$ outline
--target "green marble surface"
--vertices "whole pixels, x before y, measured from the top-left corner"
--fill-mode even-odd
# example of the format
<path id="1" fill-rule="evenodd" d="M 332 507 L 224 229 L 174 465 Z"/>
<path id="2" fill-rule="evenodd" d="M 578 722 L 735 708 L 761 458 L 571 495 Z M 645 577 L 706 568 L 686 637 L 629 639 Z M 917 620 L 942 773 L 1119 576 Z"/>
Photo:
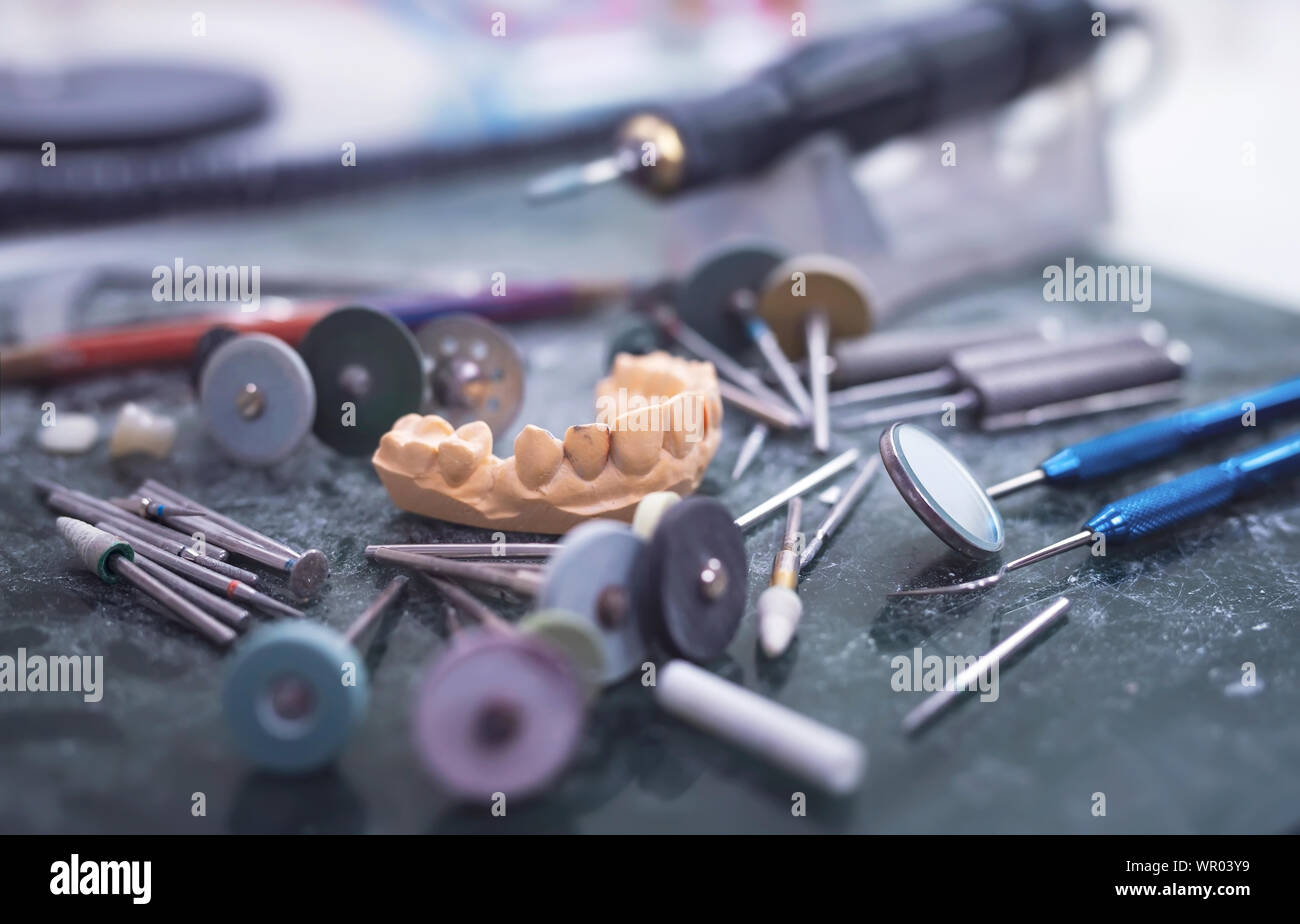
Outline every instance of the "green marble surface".
<path id="1" fill-rule="evenodd" d="M 581 756 L 553 792 L 497 818 L 484 807 L 452 806 L 424 778 L 410 744 L 413 685 L 446 641 L 438 606 L 427 589 L 415 589 L 396 618 L 386 619 L 370 652 L 373 682 L 370 714 L 334 770 L 290 780 L 254 772 L 230 749 L 218 704 L 223 662 L 220 653 L 78 569 L 25 480 L 33 471 L 100 495 L 119 494 L 152 475 L 290 544 L 321 547 L 333 561 L 333 577 L 309 617 L 342 629 L 392 575 L 361 554 L 367 542 L 483 539 L 483 533 L 397 513 L 365 460 L 339 458 L 311 439 L 293 459 L 268 471 L 243 470 L 217 457 L 202 436 L 184 373 L 142 372 L 50 388 L 6 387 L 0 398 L 0 652 L 104 655 L 104 700 L 86 705 L 78 695 L 0 693 L 0 832 L 105 832 L 1267 832 L 1289 830 L 1300 818 L 1300 721 L 1296 719 L 1300 676 L 1300 484 L 1255 497 L 1105 559 L 1073 554 L 1019 573 L 995 593 L 973 598 L 890 604 L 883 595 L 900 583 L 981 573 L 988 567 L 958 561 L 914 518 L 886 478 L 879 479 L 800 585 L 806 615 L 794 650 L 774 663 L 757 656 L 753 603 L 763 588 L 780 526 L 776 516 L 748 531 L 750 611 L 726 658 L 711 668 L 863 740 L 872 755 L 865 783 L 851 799 L 830 799 L 665 716 L 636 683 L 611 689 L 594 707 Z M 638 243 L 639 228 L 660 244 L 648 206 L 621 194 L 521 217 L 510 185 L 488 183 L 202 222 L 179 219 L 126 232 L 146 262 L 272 260 L 270 253 L 330 258 L 352 252 L 394 260 L 517 266 L 614 275 L 656 271 L 663 253 Z M 1071 324 L 1155 319 L 1194 348 L 1183 403 L 1196 403 L 1295 375 L 1300 367 L 1300 316 L 1185 284 L 1155 269 L 1153 311 L 1136 317 L 1124 306 L 1043 304 L 1039 266 L 1018 279 L 991 281 L 909 314 L 906 326 L 1058 315 Z M 1067 621 L 1001 674 L 998 701 L 964 703 L 915 740 L 902 736 L 898 721 L 922 696 L 891 689 L 894 655 L 982 653 L 1061 593 L 1074 601 Z M 529 391 L 521 419 L 557 431 L 589 417 L 609 335 L 626 319 L 615 306 L 587 318 L 533 322 L 513 328 L 529 360 Z M 1250 433 L 1080 489 L 1033 489 L 1002 502 L 1011 556 L 1073 533 L 1103 502 L 1265 441 L 1267 432 Z M 33 445 L 41 401 L 92 410 L 107 427 L 118 402 L 132 394 L 179 418 L 181 431 L 173 459 L 109 461 L 104 443 L 87 457 L 51 459 Z M 988 483 L 1025 471 L 1067 443 L 1142 419 L 1151 411 L 1132 411 L 1009 433 L 943 433 Z M 740 513 L 816 463 L 802 437 L 775 438 L 742 482 L 727 476 L 747 425 L 732 411 L 720 451 L 701 489 Z M 836 443 L 874 451 L 877 431 L 839 435 Z M 602 208 L 624 216 L 620 235 L 601 232 Z M 807 817 L 792 814 L 792 793 L 808 792 Z M 1241 686 L 1243 662 L 1256 664 L 1257 685 Z M 206 794 L 206 817 L 190 814 L 195 792 Z M 1097 792 L 1106 794 L 1106 816 L 1091 813 Z M 807 529 L 826 508 L 810 499 Z"/>

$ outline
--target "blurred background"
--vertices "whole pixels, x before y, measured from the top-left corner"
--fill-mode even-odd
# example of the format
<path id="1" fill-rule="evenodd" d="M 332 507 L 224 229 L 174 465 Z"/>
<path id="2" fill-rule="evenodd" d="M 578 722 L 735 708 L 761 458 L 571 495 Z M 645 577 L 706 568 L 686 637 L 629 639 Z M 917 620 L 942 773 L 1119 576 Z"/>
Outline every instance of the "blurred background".
<path id="1" fill-rule="evenodd" d="M 688 97 L 725 86 L 792 48 L 791 16 L 802 13 L 812 39 L 951 2 L 835 2 L 831 0 L 522 0 L 506 6 L 494 0 L 351 2 L 316 0 L 103 3 L 53 0 L 41 3 L 0 2 L 0 105 L 5 132 L 0 162 L 0 279 L 88 261 L 168 262 L 179 253 L 194 262 L 258 262 L 259 223 L 246 217 L 274 204 L 276 223 L 305 214 L 321 233 L 277 257 L 306 269 L 322 264 L 363 273 L 449 274 L 466 286 L 503 263 L 534 277 L 582 269 L 594 255 L 586 243 L 513 241 L 501 221 L 538 221 L 517 196 L 504 194 L 478 210 L 429 208 L 426 223 L 441 225 L 423 251 L 376 253 L 364 243 L 378 229 L 357 226 L 357 216 L 384 211 L 356 197 L 392 195 L 393 183 L 468 183 L 500 165 L 595 148 L 622 114 L 640 102 Z M 1150 263 L 1247 295 L 1294 305 L 1299 299 L 1289 268 L 1300 180 L 1291 164 L 1298 130 L 1292 113 L 1300 67 L 1290 46 L 1300 24 L 1300 7 L 1286 0 L 1152 0 L 1135 4 L 1155 23 L 1159 52 L 1153 63 L 1149 41 L 1117 41 L 1097 65 L 1101 82 L 1126 99 L 1124 111 L 1107 123 L 1112 219 L 1094 230 L 1102 248 L 1135 262 Z M 58 169 L 41 168 L 32 112 L 75 121 L 79 113 L 50 110 L 81 67 L 144 62 L 213 67 L 248 75 L 264 97 L 239 124 L 190 140 L 85 153 L 61 145 Z M 619 235 L 662 239 L 657 211 L 650 202 L 622 203 L 628 193 L 604 191 L 579 205 L 558 205 L 542 224 L 616 224 Z M 677 260 L 649 247 L 642 263 L 611 252 L 607 266 L 585 266 L 597 275 L 654 274 Z M 337 170 L 340 146 L 356 144 L 357 176 Z M 326 195 L 345 198 L 324 215 L 300 210 Z M 403 236 L 421 238 L 419 216 L 408 215 Z"/>

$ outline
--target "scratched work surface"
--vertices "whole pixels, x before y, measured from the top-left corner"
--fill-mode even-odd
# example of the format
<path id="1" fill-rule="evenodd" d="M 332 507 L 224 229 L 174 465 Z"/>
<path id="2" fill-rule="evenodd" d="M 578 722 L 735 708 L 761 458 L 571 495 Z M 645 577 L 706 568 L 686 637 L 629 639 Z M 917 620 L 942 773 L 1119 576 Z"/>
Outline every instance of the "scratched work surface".
<path id="1" fill-rule="evenodd" d="M 106 673 L 103 701 L 90 705 L 76 695 L 0 693 L 0 832 L 343 832 L 561 831 L 592 832 L 1265 832 L 1289 830 L 1300 820 L 1300 626 L 1300 484 L 1252 499 L 1103 561 L 1079 553 L 1021 572 L 993 594 L 971 599 L 889 606 L 883 594 L 901 582 L 983 571 L 951 559 L 882 476 L 800 585 L 807 613 L 793 653 L 773 664 L 757 660 L 752 604 L 764 586 L 781 518 L 772 518 L 748 532 L 751 612 L 719 671 L 866 742 L 872 761 L 862 790 L 845 801 L 810 793 L 808 817 L 792 817 L 791 794 L 806 787 L 658 713 L 644 689 L 628 683 L 607 693 L 594 709 L 581 757 L 551 794 L 493 819 L 484 808 L 455 808 L 427 784 L 408 741 L 412 689 L 431 655 L 446 645 L 439 611 L 428 591 L 418 588 L 369 651 L 373 682 L 370 713 L 334 770 L 300 780 L 257 774 L 230 749 L 218 705 L 223 660 L 213 649 L 76 569 L 24 481 L 32 470 L 101 495 L 118 494 L 153 475 L 291 544 L 320 546 L 332 559 L 334 577 L 310 616 L 341 629 L 392 575 L 363 559 L 367 542 L 482 539 L 484 534 L 396 514 L 365 460 L 342 459 L 313 441 L 289 464 L 254 473 L 213 458 L 200 435 L 183 373 L 143 373 L 45 390 L 7 388 L 2 399 L 3 541 L 0 545 L 0 654 L 102 654 Z M 1298 374 L 1300 317 L 1182 284 L 1156 270 L 1152 314 L 1195 349 L 1185 400 L 1198 402 Z M 1075 602 L 1067 622 L 1002 673 L 998 701 L 964 703 L 914 741 L 900 735 L 898 722 L 921 694 L 891 690 L 891 658 L 900 654 L 972 655 L 985 651 L 1062 592 Z M 607 338 L 623 319 L 610 312 L 586 319 L 536 322 L 515 329 L 531 363 L 525 421 L 557 431 L 589 417 Z M 48 459 L 31 444 L 41 400 L 97 409 L 106 424 L 116 403 L 132 393 L 180 416 L 182 434 L 173 460 L 108 462 L 103 443 L 87 458 Z M 1263 441 L 1267 433 L 1252 433 L 1082 490 L 1033 489 L 1002 502 L 1013 556 L 1072 533 L 1102 502 Z M 1070 321 L 1134 319 L 1126 306 L 1044 305 L 1035 272 L 948 298 L 907 318 L 908 326 L 1038 316 L 1049 310 Z M 994 436 L 948 431 L 944 435 L 988 483 L 1027 470 L 1065 443 L 1141 419 L 1140 411 Z M 814 464 L 800 439 L 776 440 L 738 485 L 726 476 L 746 427 L 733 411 L 717 458 L 702 488 L 739 513 Z M 335 247 L 346 234 L 299 217 L 245 227 L 241 240 L 269 239 L 276 226 L 310 246 Z M 604 237 L 593 237 L 588 260 L 608 260 L 611 271 L 644 269 Z M 388 206 L 413 221 L 423 203 L 403 197 Z M 840 440 L 875 450 L 876 431 Z M 195 792 L 206 794 L 206 818 L 190 814 Z M 807 530 L 826 508 L 812 499 L 805 512 Z M 1256 685 L 1241 685 L 1243 662 L 1256 665 Z M 1105 793 L 1106 817 L 1093 816 L 1094 793 Z M 445 228 L 437 239 L 448 247 L 464 246 Z"/>

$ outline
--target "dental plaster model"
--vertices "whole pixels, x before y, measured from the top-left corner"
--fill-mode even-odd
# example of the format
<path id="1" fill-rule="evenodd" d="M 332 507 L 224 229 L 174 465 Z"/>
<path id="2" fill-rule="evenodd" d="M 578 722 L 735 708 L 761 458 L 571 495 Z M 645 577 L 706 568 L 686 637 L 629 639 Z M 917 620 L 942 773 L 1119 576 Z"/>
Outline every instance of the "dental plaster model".
<path id="1" fill-rule="evenodd" d="M 403 510 L 446 521 L 495 529 L 560 534 L 580 522 L 597 516 L 631 522 L 640 498 L 654 491 L 670 491 L 688 495 L 697 487 L 716 450 L 721 434 L 722 407 L 713 364 L 679 359 L 661 351 L 642 356 L 618 354 L 611 374 L 596 385 L 597 422 L 568 427 L 562 442 L 543 428 L 529 425 L 516 437 L 513 457 L 501 459 L 492 454 L 492 433 L 483 421 L 473 421 L 455 429 L 438 415 L 405 414 L 383 437 L 371 461 L 393 502 Z"/>

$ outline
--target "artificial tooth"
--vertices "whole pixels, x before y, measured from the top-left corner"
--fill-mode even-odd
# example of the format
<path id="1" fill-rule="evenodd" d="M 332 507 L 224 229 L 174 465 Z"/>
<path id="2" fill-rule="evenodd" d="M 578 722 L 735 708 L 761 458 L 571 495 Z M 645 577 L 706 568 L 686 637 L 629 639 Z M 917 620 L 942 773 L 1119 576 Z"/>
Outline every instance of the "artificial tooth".
<path id="1" fill-rule="evenodd" d="M 618 469 L 627 474 L 644 474 L 650 471 L 659 460 L 659 455 L 664 439 L 663 425 L 651 426 L 652 422 L 658 423 L 659 407 L 630 411 L 618 420 L 611 437 L 611 456 Z"/>
<path id="2" fill-rule="evenodd" d="M 572 426 L 567 429 L 563 443 L 564 454 L 579 477 L 587 481 L 594 480 L 604 468 L 610 451 L 610 432 L 607 425 L 600 423 L 593 423 Z"/>
<path id="3" fill-rule="evenodd" d="M 445 438 L 438 446 L 438 465 L 444 478 L 450 485 L 457 485 L 466 480 L 490 453 L 492 448 L 492 438 L 490 429 L 484 421 L 472 421 L 457 429 L 454 434 Z"/>
<path id="4" fill-rule="evenodd" d="M 528 488 L 537 489 L 551 481 L 563 459 L 564 447 L 548 430 L 528 424 L 514 441 L 515 471 L 521 482 Z"/>

